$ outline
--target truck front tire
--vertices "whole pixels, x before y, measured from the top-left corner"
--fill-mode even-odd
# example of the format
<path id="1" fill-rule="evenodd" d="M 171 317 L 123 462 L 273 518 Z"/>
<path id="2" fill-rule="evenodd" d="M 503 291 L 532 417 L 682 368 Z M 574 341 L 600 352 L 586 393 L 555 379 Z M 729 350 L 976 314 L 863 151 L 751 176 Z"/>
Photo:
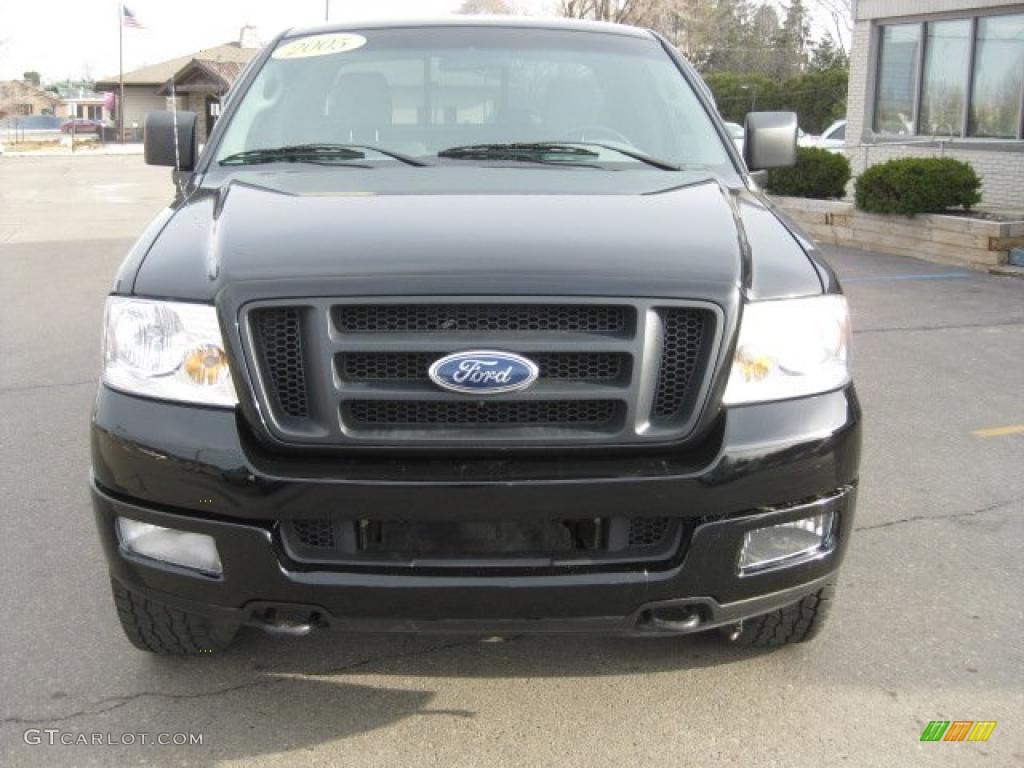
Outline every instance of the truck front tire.
<path id="1" fill-rule="evenodd" d="M 140 650 L 162 655 L 207 655 L 225 650 L 231 643 L 238 630 L 237 626 L 218 623 L 199 615 L 187 612 L 147 598 L 125 587 L 116 581 L 112 581 L 113 598 L 121 625 L 129 641 Z"/>
<path id="2" fill-rule="evenodd" d="M 830 582 L 817 591 L 803 598 L 798 602 L 766 614 L 745 620 L 739 633 L 730 639 L 737 644 L 766 649 L 776 648 L 788 644 L 808 641 L 818 634 L 826 622 L 835 594 L 835 584 Z"/>

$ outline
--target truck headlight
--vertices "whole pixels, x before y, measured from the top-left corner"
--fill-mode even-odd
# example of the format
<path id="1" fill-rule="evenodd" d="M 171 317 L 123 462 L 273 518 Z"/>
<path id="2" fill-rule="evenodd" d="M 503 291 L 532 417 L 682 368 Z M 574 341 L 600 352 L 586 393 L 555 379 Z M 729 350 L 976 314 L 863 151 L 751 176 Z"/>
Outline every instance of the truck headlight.
<path id="1" fill-rule="evenodd" d="M 792 398 L 820 393 L 839 388 L 850 380 L 848 361 L 850 333 L 849 314 L 845 298 L 839 294 L 815 297 L 747 303 L 742 318 L 736 350 L 723 402 L 727 405 L 734 405 Z"/>
<path id="2" fill-rule="evenodd" d="M 140 396 L 208 405 L 232 407 L 238 402 L 215 309 L 208 305 L 158 301 L 125 297 L 109 297 L 106 306 L 103 343 L 103 382 L 111 388 Z"/>

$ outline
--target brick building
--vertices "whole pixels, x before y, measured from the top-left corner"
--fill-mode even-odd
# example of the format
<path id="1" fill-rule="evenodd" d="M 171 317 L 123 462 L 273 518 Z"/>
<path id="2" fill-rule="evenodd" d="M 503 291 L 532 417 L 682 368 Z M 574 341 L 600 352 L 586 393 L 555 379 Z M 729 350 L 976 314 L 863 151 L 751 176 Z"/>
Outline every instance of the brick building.
<path id="1" fill-rule="evenodd" d="M 53 115 L 58 114 L 60 103 L 59 97 L 55 94 L 37 87 L 29 82 L 13 80 L 9 81 L 0 81 L 0 119 L 7 117 L 42 115 Z"/>
<path id="2" fill-rule="evenodd" d="M 982 178 L 983 205 L 1024 209 L 1024 3 L 1005 0 L 858 0 L 855 4 L 855 24 L 851 54 L 846 143 L 855 175 L 869 166 L 898 156 L 948 156 L 969 162 Z"/>

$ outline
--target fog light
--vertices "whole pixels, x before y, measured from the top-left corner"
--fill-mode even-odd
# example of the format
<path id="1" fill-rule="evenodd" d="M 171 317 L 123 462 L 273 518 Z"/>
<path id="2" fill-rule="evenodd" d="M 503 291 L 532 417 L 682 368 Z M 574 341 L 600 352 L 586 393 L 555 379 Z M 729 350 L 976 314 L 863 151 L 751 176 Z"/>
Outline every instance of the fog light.
<path id="1" fill-rule="evenodd" d="M 214 539 L 208 535 L 176 530 L 120 517 L 117 520 L 117 530 L 122 547 L 127 551 L 142 556 L 196 570 L 211 575 L 221 575 L 223 570 Z"/>
<path id="2" fill-rule="evenodd" d="M 804 562 L 830 550 L 833 546 L 833 512 L 825 513 L 781 524 L 752 530 L 745 533 L 739 560 L 739 571 L 744 574 L 771 568 L 788 566 Z"/>

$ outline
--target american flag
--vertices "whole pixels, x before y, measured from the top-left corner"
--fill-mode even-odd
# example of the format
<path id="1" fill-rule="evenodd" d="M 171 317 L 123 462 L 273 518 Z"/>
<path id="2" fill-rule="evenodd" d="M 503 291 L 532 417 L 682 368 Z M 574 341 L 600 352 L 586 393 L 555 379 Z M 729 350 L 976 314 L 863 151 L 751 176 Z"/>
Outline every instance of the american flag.
<path id="1" fill-rule="evenodd" d="M 123 26 L 127 28 L 140 29 L 145 28 L 142 24 L 131 10 L 126 6 L 122 5 L 122 20 Z"/>

